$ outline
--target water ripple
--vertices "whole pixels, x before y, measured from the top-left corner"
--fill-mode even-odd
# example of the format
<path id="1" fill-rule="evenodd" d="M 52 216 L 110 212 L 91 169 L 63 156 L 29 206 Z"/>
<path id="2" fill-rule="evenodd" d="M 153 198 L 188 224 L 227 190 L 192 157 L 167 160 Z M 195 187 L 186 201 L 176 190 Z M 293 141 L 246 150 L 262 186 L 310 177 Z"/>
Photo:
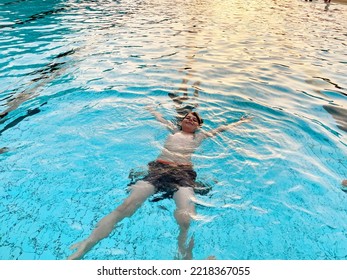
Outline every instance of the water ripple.
<path id="1" fill-rule="evenodd" d="M 193 160 L 199 176 L 213 183 L 213 192 L 195 201 L 206 206 L 198 208 L 196 240 L 209 240 L 202 246 L 196 245 L 194 253 L 201 258 L 207 249 L 216 252 L 218 259 L 251 259 L 272 258 L 279 259 L 342 258 L 347 239 L 341 232 L 346 231 L 346 195 L 339 187 L 342 180 L 347 178 L 347 148 L 346 19 L 347 6 L 334 2 L 326 9 L 324 2 L 215 0 L 173 1 L 110 0 L 90 1 L 67 0 L 63 1 L 11 0 L 0 3 L 0 155 L 1 167 L 0 194 L 4 201 L 0 209 L 9 214 L 11 227 L 1 229 L 1 235 L 7 240 L 0 258 L 39 259 L 65 259 L 67 245 L 90 229 L 89 225 L 114 206 L 114 198 L 125 198 L 129 169 L 143 167 L 157 155 L 167 134 L 151 118 L 143 108 L 153 103 L 163 115 L 174 122 L 176 113 L 188 108 L 197 108 L 205 120 L 203 128 L 207 130 L 236 121 L 245 114 L 255 116 L 252 122 L 224 133 L 203 144 Z M 146 221 L 157 230 L 155 235 L 167 237 L 162 244 L 154 244 L 132 221 L 125 226 L 140 236 L 141 242 L 123 232 L 119 236 L 124 241 L 117 250 L 104 248 L 91 254 L 91 258 L 109 257 L 142 259 L 171 258 L 170 252 L 164 252 L 175 242 L 174 229 L 155 228 L 159 220 L 171 226 L 170 216 L 154 213 L 157 208 L 149 204 L 142 211 L 150 215 Z M 62 240 L 57 247 L 44 240 Z M 17 241 L 25 248 L 20 250 L 11 248 Z M 169 202 L 158 208 L 172 210 Z M 30 233 L 23 227 L 30 225 Z M 52 232 L 48 228 L 63 229 Z M 154 249 L 149 253 L 146 246 Z"/>

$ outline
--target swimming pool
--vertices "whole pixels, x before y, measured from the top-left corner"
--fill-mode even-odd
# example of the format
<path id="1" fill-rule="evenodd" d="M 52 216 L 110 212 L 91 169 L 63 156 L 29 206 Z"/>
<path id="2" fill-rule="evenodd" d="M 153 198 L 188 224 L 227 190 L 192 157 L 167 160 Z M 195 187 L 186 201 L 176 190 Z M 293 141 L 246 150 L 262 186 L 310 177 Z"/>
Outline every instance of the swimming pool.
<path id="1" fill-rule="evenodd" d="M 89 234 L 97 221 L 109 212 L 126 197 L 129 170 L 141 170 L 158 155 L 167 133 L 144 108 L 151 103 L 170 120 L 175 118 L 175 106 L 168 94 L 177 91 L 186 82 L 190 101 L 199 104 L 198 110 L 205 120 L 205 130 L 236 121 L 245 113 L 255 117 L 252 122 L 205 141 L 194 157 L 194 163 L 199 179 L 213 185 L 213 192 L 197 198 L 206 204 L 197 207 L 200 218 L 192 224 L 191 233 L 195 238 L 194 259 L 203 259 L 212 254 L 219 259 L 347 259 L 347 193 L 341 189 L 341 181 L 347 178 L 347 86 L 346 19 L 347 5 L 332 3 L 326 11 L 324 2 L 284 1 L 199 0 L 185 1 L 100 0 L 96 1 L 61 0 L 51 1 L 27 0 L 2 0 L 0 6 L 0 198 L 0 259 L 65 259 L 70 253 L 69 246 Z M 173 259 L 176 253 L 178 228 L 173 217 L 174 204 L 170 199 L 155 203 L 147 203 L 131 218 L 122 222 L 112 236 L 102 241 L 86 255 L 84 259 Z M 195 89 L 199 89 L 199 96 L 194 96 Z"/>

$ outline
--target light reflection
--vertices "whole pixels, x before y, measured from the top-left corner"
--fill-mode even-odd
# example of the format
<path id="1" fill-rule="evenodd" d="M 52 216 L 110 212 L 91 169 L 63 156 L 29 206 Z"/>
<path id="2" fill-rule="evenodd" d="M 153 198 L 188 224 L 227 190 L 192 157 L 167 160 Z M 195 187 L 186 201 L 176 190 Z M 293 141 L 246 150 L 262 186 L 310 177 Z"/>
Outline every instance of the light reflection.
<path id="1" fill-rule="evenodd" d="M 346 125 L 345 43 L 342 22 L 344 8 L 334 14 L 322 13 L 322 6 L 314 6 L 304 2 L 223 0 L 215 1 L 99 1 L 64 1 L 65 13 L 59 14 L 60 23 L 67 31 L 51 48 L 64 45 L 70 51 L 66 57 L 69 63 L 58 64 L 65 61 L 61 55 L 41 69 L 33 81 L 15 102 L 5 104 L 15 112 L 24 102 L 39 100 L 48 84 L 56 82 L 56 93 L 63 91 L 62 75 L 72 70 L 64 66 L 76 68 L 73 79 L 69 83 L 73 87 L 83 87 L 88 94 L 117 88 L 121 97 L 98 99 L 90 120 L 112 102 L 119 110 L 110 110 L 114 117 L 101 130 L 115 131 L 114 119 L 121 119 L 122 113 L 137 109 L 145 103 L 160 99 L 165 101 L 168 109 L 176 104 L 166 94 L 176 92 L 196 104 L 207 116 L 207 127 L 233 120 L 246 110 L 256 115 L 254 126 L 233 131 L 218 138 L 205 150 L 206 154 L 196 159 L 205 162 L 198 167 L 214 170 L 225 182 L 213 182 L 222 185 L 235 184 L 236 197 L 240 198 L 240 204 L 229 203 L 223 205 L 232 209 L 240 207 L 245 210 L 239 218 L 234 210 L 233 217 L 242 219 L 252 209 L 262 215 L 282 212 L 265 198 L 276 197 L 276 206 L 283 196 L 278 198 L 296 185 L 305 190 L 310 187 L 304 202 L 296 201 L 287 208 L 314 216 L 303 206 L 310 205 L 314 208 L 318 202 L 329 210 L 338 204 L 338 208 L 319 218 L 319 222 L 330 223 L 332 214 L 341 214 L 341 204 L 330 203 L 337 197 L 343 199 L 334 188 L 334 184 L 344 171 L 346 141 L 341 144 L 334 133 L 335 127 L 327 120 L 328 112 L 334 116 L 339 127 L 345 131 Z M 35 175 L 35 181 L 23 182 L 23 186 L 35 186 L 37 180 Z M 51 50 L 47 46 L 45 56 L 52 58 Z M 65 100 L 61 100 L 64 107 L 59 113 L 66 114 Z M 317 256 L 316 251 L 310 252 L 303 257 Z M 65 143 L 61 143 L 61 154 L 64 155 Z M 271 218 L 280 218 L 272 216 L 264 222 L 274 223 Z M 130 121 L 130 114 L 123 117 L 126 122 Z M 113 155 L 104 162 L 115 161 Z M 288 236 L 294 248 L 297 243 Z M 325 191 L 332 197 L 319 195 Z M 124 141 L 114 134 L 115 141 Z M 83 99 L 84 91 L 76 93 Z M 280 252 L 270 252 L 281 258 Z M 111 96 L 114 92 L 109 91 L 104 94 Z M 125 100 L 134 94 L 134 100 Z M 257 195 L 262 198 L 254 204 Z M 1 148 L 0 153 L 6 152 L 7 148 Z M 284 226 L 278 234 L 288 229 Z M 47 181 L 46 173 L 41 176 Z M 9 166 L 13 166 L 15 161 L 11 161 Z M 241 240 L 254 240 L 246 237 Z M 103 144 L 97 144 L 102 150 Z M 215 197 L 221 194 L 215 191 Z M 81 154 L 86 154 L 83 147 Z M 226 168 L 221 172 L 221 166 Z"/>

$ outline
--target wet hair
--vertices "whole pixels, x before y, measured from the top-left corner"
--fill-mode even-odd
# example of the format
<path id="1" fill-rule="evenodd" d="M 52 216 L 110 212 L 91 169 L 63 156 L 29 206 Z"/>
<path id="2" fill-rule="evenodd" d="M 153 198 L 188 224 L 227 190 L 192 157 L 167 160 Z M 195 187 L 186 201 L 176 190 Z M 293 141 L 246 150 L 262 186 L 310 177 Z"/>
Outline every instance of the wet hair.
<path id="1" fill-rule="evenodd" d="M 183 120 L 190 114 L 194 115 L 197 119 L 200 126 L 203 124 L 203 120 L 197 112 L 188 112 L 184 117 L 182 120 Z"/>

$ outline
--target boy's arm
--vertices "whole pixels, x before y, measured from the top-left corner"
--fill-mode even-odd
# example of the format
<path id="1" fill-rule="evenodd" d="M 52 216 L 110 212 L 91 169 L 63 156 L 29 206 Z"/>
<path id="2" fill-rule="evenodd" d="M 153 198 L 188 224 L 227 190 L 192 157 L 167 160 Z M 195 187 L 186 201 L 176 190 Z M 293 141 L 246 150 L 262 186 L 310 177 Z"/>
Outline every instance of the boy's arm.
<path id="1" fill-rule="evenodd" d="M 172 132 L 175 130 L 175 126 L 169 121 L 165 119 L 164 118 L 163 116 L 152 107 L 151 106 L 147 106 L 146 108 L 159 122 L 163 124 Z"/>
<path id="2" fill-rule="evenodd" d="M 205 131 L 201 132 L 201 140 L 202 140 L 209 137 L 213 137 L 224 131 L 228 130 L 244 123 L 250 122 L 254 117 L 247 117 L 243 116 L 239 121 L 227 125 L 223 125 L 215 129 L 209 131 Z"/>

